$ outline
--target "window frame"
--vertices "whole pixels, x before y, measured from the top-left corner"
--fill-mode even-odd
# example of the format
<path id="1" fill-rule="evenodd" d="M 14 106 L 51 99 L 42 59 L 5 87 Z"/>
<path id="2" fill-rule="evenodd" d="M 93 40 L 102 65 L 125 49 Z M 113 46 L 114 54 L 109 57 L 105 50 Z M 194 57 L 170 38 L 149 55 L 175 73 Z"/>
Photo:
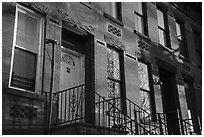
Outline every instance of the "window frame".
<path id="1" fill-rule="evenodd" d="M 114 48 L 108 44 L 107 47 L 107 51 L 108 49 L 114 51 L 118 54 L 118 57 L 119 61 L 118 59 L 119 63 L 119 72 L 120 76 L 119 79 L 117 79 L 113 77 L 112 77 L 107 74 L 107 80 L 110 80 L 116 82 L 120 84 L 120 98 L 121 96 L 121 88 L 122 86 L 121 85 L 122 81 L 121 76 L 121 60 L 120 62 L 121 58 L 120 56 L 121 56 L 119 51 L 115 48 Z M 107 72 L 108 74 L 108 69 Z"/>
<path id="2" fill-rule="evenodd" d="M 141 9 L 142 7 L 142 15 L 136 11 L 135 10 L 134 8 L 134 15 L 135 17 L 139 17 L 142 18 L 143 22 L 142 20 L 143 29 L 143 32 L 140 32 L 138 29 L 137 31 L 135 27 L 134 30 L 146 36 L 148 36 L 148 32 L 147 21 L 147 16 L 146 3 L 142 2 L 140 2 L 142 6 Z M 136 23 L 135 24 L 136 26 Z"/>
<path id="3" fill-rule="evenodd" d="M 157 18 L 157 23 L 158 21 L 157 25 L 158 31 L 160 30 L 165 34 L 164 39 L 164 45 L 160 43 L 160 38 L 159 40 L 159 44 L 165 47 L 170 48 L 171 48 L 170 43 L 169 33 L 168 24 L 167 11 L 166 11 L 159 6 L 157 6 L 156 11 L 157 9 L 156 13 L 158 10 L 163 13 L 163 19 L 164 25 L 163 23 L 164 27 L 163 29 L 160 25 L 159 27 L 158 15 Z M 159 32 L 158 33 L 159 35 Z"/>
<path id="4" fill-rule="evenodd" d="M 126 93 L 125 82 L 125 78 L 124 63 L 124 51 L 121 49 L 107 43 L 106 46 L 107 51 L 108 49 L 108 48 L 117 52 L 119 56 L 119 60 L 120 74 L 120 81 L 119 79 L 120 85 L 120 101 L 121 105 L 120 103 L 121 107 L 120 105 L 122 111 L 125 112 L 126 110 Z M 107 83 L 108 81 L 109 77 L 108 79 L 108 73 L 107 76 Z M 112 80 L 111 77 L 110 80 Z"/>
<path id="5" fill-rule="evenodd" d="M 179 43 L 179 49 L 180 55 L 184 57 L 185 58 L 189 59 L 189 52 L 188 47 L 186 43 L 185 27 L 185 24 L 181 21 L 178 19 L 176 19 L 176 24 L 178 24 L 180 28 L 181 38 L 180 40 L 177 35 L 177 39 Z M 182 45 L 182 49 L 180 46 L 180 42 Z M 176 28 L 176 35 L 177 33 L 177 26 Z"/>
<path id="6" fill-rule="evenodd" d="M 8 87 L 12 89 L 19 90 L 19 91 L 23 91 L 31 93 L 39 93 L 41 85 L 42 85 L 42 71 L 43 71 L 40 66 L 42 66 L 43 47 L 44 39 L 43 41 L 44 33 L 43 31 L 44 27 L 44 23 L 43 25 L 44 20 L 42 16 L 41 16 L 35 12 L 21 5 L 18 4 L 16 5 L 15 20 L 13 35 L 13 40 L 12 51 L 11 60 L 10 71 Z M 16 47 L 27 52 L 36 54 L 36 62 L 35 66 L 36 66 L 35 80 L 35 84 L 34 91 L 18 87 L 12 86 L 12 73 L 14 65 L 14 59 L 15 49 Z M 17 33 L 18 19 L 18 15 L 20 11 L 22 13 L 37 20 L 39 25 L 37 29 L 39 29 L 38 31 L 39 36 L 38 37 L 38 48 L 37 53 L 34 52 L 29 50 L 24 47 L 20 46 L 22 45 L 17 45 Z"/>
<path id="7" fill-rule="evenodd" d="M 154 93 L 154 89 L 153 85 L 152 76 L 151 63 L 150 63 L 145 60 L 141 58 L 138 58 L 138 62 L 139 62 L 146 65 L 147 67 L 148 78 L 149 86 L 149 91 L 145 89 L 143 89 L 139 87 L 140 91 L 150 94 L 149 95 L 150 111 L 151 116 L 152 114 L 152 119 L 155 120 L 156 118 L 156 111 L 155 102 Z M 138 77 L 139 79 L 139 74 Z"/>
<path id="8" fill-rule="evenodd" d="M 107 11 L 107 8 L 104 9 L 106 9 L 105 12 L 107 14 L 112 18 L 119 21 L 120 22 L 122 22 L 122 3 L 120 2 L 107 2 L 108 5 L 109 3 L 110 11 Z M 111 12 L 114 11 L 114 13 Z"/>
<path id="9" fill-rule="evenodd" d="M 193 29 L 193 34 L 195 47 L 196 55 L 197 62 L 197 66 L 202 69 L 202 39 L 202 34 L 196 30 Z M 199 37 L 200 42 L 199 40 L 199 45 L 195 43 L 197 42 L 194 40 L 198 38 L 196 38 L 195 37 L 196 34 L 196 37 Z M 199 57 L 200 59 L 197 58 Z M 200 60 L 201 60 L 201 62 L 199 61 Z"/>

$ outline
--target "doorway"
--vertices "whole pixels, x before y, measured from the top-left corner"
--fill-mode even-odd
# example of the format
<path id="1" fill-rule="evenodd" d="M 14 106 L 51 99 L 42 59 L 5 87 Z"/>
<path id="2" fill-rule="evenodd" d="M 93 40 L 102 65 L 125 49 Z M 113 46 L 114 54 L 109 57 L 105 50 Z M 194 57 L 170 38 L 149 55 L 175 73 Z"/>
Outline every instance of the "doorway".
<path id="1" fill-rule="evenodd" d="M 166 118 L 168 130 L 168 134 L 180 134 L 179 126 L 178 113 L 179 104 L 177 88 L 176 83 L 176 74 L 167 70 L 160 68 L 159 69 L 159 75 L 161 82 L 161 91 L 163 106 L 164 113 L 166 114 Z"/>
<path id="2" fill-rule="evenodd" d="M 185 134 L 192 134 L 196 133 L 197 134 L 201 134 L 200 131 L 199 123 L 198 120 L 198 116 L 196 114 L 195 104 L 196 102 L 194 90 L 193 86 L 193 82 L 189 79 L 188 81 L 188 79 L 184 79 L 184 83 L 185 91 L 185 95 L 187 107 L 187 117 L 182 119 L 183 121 L 183 126 Z"/>
<path id="3" fill-rule="evenodd" d="M 85 31 L 70 27 L 68 23 L 63 21 L 62 34 L 62 42 L 59 66 L 60 66 L 59 71 L 59 91 L 57 94 L 58 99 L 57 104 L 57 109 L 58 113 L 57 120 L 57 124 L 77 122 L 90 122 L 94 121 L 92 114 L 94 106 L 94 100 L 90 100 L 90 98 L 94 98 L 94 86 L 95 88 L 94 81 L 95 76 L 94 73 L 94 37 L 90 34 Z"/>

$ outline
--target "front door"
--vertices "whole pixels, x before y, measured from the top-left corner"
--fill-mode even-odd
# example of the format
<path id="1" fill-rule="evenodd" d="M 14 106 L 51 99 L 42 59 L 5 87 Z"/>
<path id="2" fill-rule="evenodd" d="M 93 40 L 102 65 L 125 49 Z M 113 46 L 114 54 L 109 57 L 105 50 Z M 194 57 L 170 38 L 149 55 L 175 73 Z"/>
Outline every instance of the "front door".
<path id="1" fill-rule="evenodd" d="M 70 50 L 62 50 L 61 55 L 61 61 L 60 78 L 60 91 L 66 89 L 79 85 L 84 83 L 84 65 L 83 56 L 81 54 L 74 52 Z"/>
<path id="2" fill-rule="evenodd" d="M 58 119 L 62 122 L 65 122 L 74 120 L 79 119 L 84 111 L 84 105 L 83 107 L 84 101 L 84 93 L 83 95 L 84 90 L 84 86 L 78 86 L 84 84 L 85 65 L 84 64 L 84 57 L 83 55 L 73 51 L 66 49 L 63 48 L 61 52 L 60 81 L 60 91 L 62 91 L 59 95 Z"/>
<path id="3" fill-rule="evenodd" d="M 164 113 L 166 114 L 166 117 L 168 129 L 168 134 L 180 134 L 179 128 L 178 115 L 178 103 L 179 103 L 177 90 L 176 83 L 176 78 L 175 73 L 173 73 L 169 71 L 159 68 L 159 76 L 162 84 L 161 85 L 162 102 L 163 106 Z"/>

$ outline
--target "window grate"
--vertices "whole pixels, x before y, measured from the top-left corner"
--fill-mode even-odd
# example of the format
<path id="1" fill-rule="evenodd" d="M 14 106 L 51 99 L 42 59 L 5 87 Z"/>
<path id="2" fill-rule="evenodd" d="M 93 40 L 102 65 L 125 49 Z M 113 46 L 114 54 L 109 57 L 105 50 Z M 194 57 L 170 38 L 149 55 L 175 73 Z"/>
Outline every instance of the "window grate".
<path id="1" fill-rule="evenodd" d="M 149 45 L 146 43 L 140 40 L 138 42 L 138 47 L 147 51 L 149 51 Z"/>
<path id="2" fill-rule="evenodd" d="M 111 24 L 107 24 L 107 31 L 113 35 L 120 38 L 122 37 L 122 30 L 116 27 Z"/>

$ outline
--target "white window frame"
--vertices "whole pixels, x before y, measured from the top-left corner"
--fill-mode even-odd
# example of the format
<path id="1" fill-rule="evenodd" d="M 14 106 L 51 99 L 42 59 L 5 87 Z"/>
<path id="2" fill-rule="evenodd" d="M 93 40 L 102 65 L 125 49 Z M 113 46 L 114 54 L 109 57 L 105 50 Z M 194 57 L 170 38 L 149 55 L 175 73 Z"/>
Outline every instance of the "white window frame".
<path id="1" fill-rule="evenodd" d="M 144 9 L 143 2 L 138 2 L 136 3 L 141 3 L 141 5 L 142 13 L 140 13 L 139 14 L 138 9 L 134 9 L 134 16 L 135 26 L 135 30 L 139 32 L 140 33 L 144 34 L 145 36 L 145 26 L 146 28 L 145 24 L 144 20 L 145 21 Z M 136 26 L 139 24 L 136 24 L 136 21 L 139 21 L 137 23 L 140 21 L 136 19 L 141 18 L 142 20 L 141 25 L 142 23 L 142 27 L 140 30 L 139 26 Z"/>
<path id="2" fill-rule="evenodd" d="M 160 11 L 163 15 L 162 16 L 163 20 L 162 18 L 163 22 L 163 25 L 162 23 L 163 27 L 159 25 L 159 17 L 157 13 L 157 17 L 158 21 L 157 19 L 158 23 L 157 25 L 158 27 L 158 34 L 160 30 L 162 31 L 164 35 L 163 36 L 162 34 L 163 38 L 161 42 L 160 39 L 160 33 L 159 36 L 159 44 L 161 44 L 163 46 L 168 47 L 167 42 L 167 31 L 166 33 L 167 30 L 165 22 L 166 24 L 165 15 L 164 11 L 160 10 L 162 9 L 157 8 L 157 12 Z M 163 41 L 164 41 L 163 45 L 162 42 Z"/>
<path id="3" fill-rule="evenodd" d="M 14 31 L 13 42 L 12 52 L 11 59 L 11 64 L 10 71 L 9 82 L 8 86 L 9 88 L 18 90 L 33 93 L 39 93 L 40 89 L 41 89 L 42 81 L 42 72 L 43 70 L 41 69 L 42 63 L 43 51 L 43 47 L 44 39 L 43 41 L 44 31 L 43 33 L 44 25 L 44 19 L 39 15 L 33 11 L 29 9 L 24 7 L 21 5 L 17 4 L 16 6 L 15 21 Z M 16 44 L 17 29 L 18 17 L 18 12 L 21 12 L 29 16 L 38 20 L 39 22 L 39 44 L 37 56 L 36 72 L 35 83 L 35 89 L 36 90 L 32 91 L 25 89 L 17 87 L 11 86 L 12 73 L 14 61 L 14 55 L 15 47 L 17 47 L 26 51 L 30 51 L 27 49 Z"/>

